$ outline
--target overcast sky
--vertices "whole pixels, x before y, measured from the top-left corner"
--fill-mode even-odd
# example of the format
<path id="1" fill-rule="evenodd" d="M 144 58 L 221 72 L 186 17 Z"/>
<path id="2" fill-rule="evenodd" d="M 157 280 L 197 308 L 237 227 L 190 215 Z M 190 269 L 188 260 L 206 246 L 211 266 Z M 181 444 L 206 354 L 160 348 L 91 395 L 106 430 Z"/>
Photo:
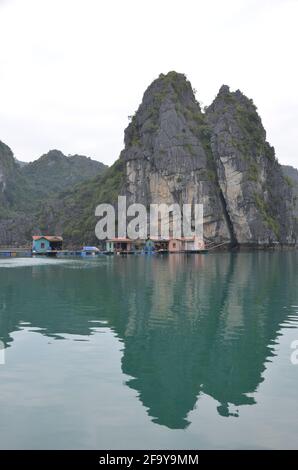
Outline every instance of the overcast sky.
<path id="1" fill-rule="evenodd" d="M 197 92 L 197 99 L 205 105 L 210 104 L 222 84 L 228 84 L 233 91 L 238 88 L 255 101 L 265 126 L 270 143 L 274 145 L 280 162 L 298 166 L 297 133 L 298 111 L 298 72 L 297 57 L 298 35 L 298 0 L 97 0 L 0 0 L 0 140 L 9 145 L 18 159 L 26 161 L 34 160 L 50 149 L 57 148 L 68 154 L 81 153 L 110 165 L 118 156 L 123 146 L 123 132 L 128 123 L 128 117 L 137 109 L 146 88 L 159 74 L 174 70 L 185 73 Z"/>

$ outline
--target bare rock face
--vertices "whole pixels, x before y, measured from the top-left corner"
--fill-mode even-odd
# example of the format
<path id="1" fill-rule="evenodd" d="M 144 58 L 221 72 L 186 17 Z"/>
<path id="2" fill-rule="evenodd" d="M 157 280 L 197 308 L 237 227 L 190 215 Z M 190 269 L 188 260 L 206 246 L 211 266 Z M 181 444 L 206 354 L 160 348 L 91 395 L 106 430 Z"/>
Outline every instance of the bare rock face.
<path id="1" fill-rule="evenodd" d="M 203 114 L 195 97 L 191 86 L 184 75 L 173 72 L 161 76 L 149 86 L 145 93 L 141 104 L 125 132 L 125 147 L 120 158 L 125 161 L 125 191 L 130 203 L 135 202 L 147 205 L 151 203 L 200 203 L 204 205 L 204 235 L 207 241 L 219 243 L 228 241 L 232 244 L 265 245 L 277 242 L 284 244 L 290 244 L 295 242 L 292 207 L 293 197 L 291 189 L 285 180 L 280 166 L 275 157 L 274 149 L 266 142 L 266 134 L 253 102 L 247 98 L 239 91 L 232 94 L 227 86 L 223 86 L 211 106 Z"/>
<path id="2" fill-rule="evenodd" d="M 7 245 L 18 245 L 26 243 L 26 238 L 28 235 L 27 230 L 30 223 L 30 216 L 25 217 L 21 210 L 22 205 L 26 198 L 28 193 L 28 188 L 21 173 L 20 168 L 16 161 L 10 148 L 0 141 L 0 246 Z M 20 198 L 20 211 L 16 213 L 15 209 L 16 201 Z"/>
<path id="3" fill-rule="evenodd" d="M 13 191 L 12 187 L 19 178 L 20 176 L 19 168 L 15 160 L 12 152 L 10 148 L 2 142 L 0 140 L 0 207 L 5 205 L 6 206 L 12 204 L 13 200 Z"/>
<path id="4" fill-rule="evenodd" d="M 121 155 L 121 159 L 125 160 L 126 182 L 125 192 L 129 199 L 130 203 L 135 202 L 147 205 L 151 203 L 180 203 L 200 203 L 204 205 L 204 231 L 206 239 L 214 241 L 227 241 L 231 239 L 230 227 L 225 217 L 225 213 L 216 176 L 210 143 L 210 131 L 198 103 L 196 102 L 192 88 L 184 75 L 171 72 L 166 75 L 162 75 L 146 90 L 142 103 L 125 132 L 125 148 Z"/>
<path id="5" fill-rule="evenodd" d="M 212 104 L 207 110 L 206 117 L 211 129 L 211 146 L 217 173 L 218 182 L 224 199 L 228 216 L 232 225 L 237 243 L 242 244 L 251 243 L 260 245 L 278 241 L 284 244 L 292 243 L 294 238 L 293 229 L 293 197 L 291 189 L 284 178 L 281 167 L 275 157 L 275 151 L 266 140 L 266 133 L 254 104 L 238 90 L 232 94 L 227 86 L 223 86 Z"/>

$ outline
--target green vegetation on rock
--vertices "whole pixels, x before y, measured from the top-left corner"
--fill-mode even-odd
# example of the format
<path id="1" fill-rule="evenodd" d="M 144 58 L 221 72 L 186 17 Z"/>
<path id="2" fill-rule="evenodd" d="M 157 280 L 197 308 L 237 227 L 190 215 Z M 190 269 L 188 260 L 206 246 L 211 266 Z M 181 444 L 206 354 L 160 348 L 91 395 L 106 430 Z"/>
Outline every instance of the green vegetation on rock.
<path id="1" fill-rule="evenodd" d="M 267 225 L 274 233 L 277 238 L 279 238 L 280 234 L 280 226 L 274 215 L 272 213 L 269 206 L 260 195 L 255 193 L 254 198 L 256 205 L 258 208 L 262 216 L 264 221 Z"/>

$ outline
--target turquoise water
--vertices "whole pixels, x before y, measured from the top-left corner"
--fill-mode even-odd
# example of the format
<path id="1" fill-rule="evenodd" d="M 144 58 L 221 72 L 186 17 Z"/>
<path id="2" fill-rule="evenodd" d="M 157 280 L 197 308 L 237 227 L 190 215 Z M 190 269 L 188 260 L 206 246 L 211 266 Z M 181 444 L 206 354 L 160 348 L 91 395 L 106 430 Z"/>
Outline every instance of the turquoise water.
<path id="1" fill-rule="evenodd" d="M 0 338 L 5 346 L 5 364 L 0 365 L 0 448 L 58 449 L 147 448 L 233 448 L 297 448 L 298 422 L 298 366 L 291 363 L 291 342 L 298 339 L 298 252 L 256 253 L 193 255 L 102 257 L 92 260 L 0 259 Z"/>

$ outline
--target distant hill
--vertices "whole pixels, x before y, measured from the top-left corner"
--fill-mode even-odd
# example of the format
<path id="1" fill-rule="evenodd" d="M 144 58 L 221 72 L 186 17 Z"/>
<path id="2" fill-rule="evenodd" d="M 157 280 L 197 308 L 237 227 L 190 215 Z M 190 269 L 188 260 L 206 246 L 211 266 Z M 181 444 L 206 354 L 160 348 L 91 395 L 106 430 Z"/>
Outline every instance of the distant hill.
<path id="1" fill-rule="evenodd" d="M 111 166 L 104 173 L 82 183 L 77 184 L 74 188 L 65 191 L 61 193 L 55 198 L 50 199 L 44 203 L 36 214 L 36 222 L 41 231 L 62 234 L 65 240 L 65 244 L 72 246 L 81 246 L 88 243 L 99 244 L 94 232 L 96 221 L 94 212 L 97 204 L 109 202 L 115 205 L 118 195 L 123 187 L 125 166 L 123 160 L 119 159 Z"/>
<path id="2" fill-rule="evenodd" d="M 284 175 L 290 178 L 298 185 L 298 169 L 295 168 L 291 166 L 287 165 L 282 165 L 282 168 Z"/>
<path id="3" fill-rule="evenodd" d="M 34 190 L 37 196 L 46 197 L 51 194 L 56 194 L 67 188 L 71 188 L 78 183 L 85 181 L 103 172 L 108 167 L 100 162 L 91 159 L 85 156 L 79 155 L 65 156 L 60 150 L 52 150 L 42 156 L 37 160 L 22 167 L 20 170 Z"/>
<path id="4" fill-rule="evenodd" d="M 298 170 L 292 166 L 284 165 L 283 164 L 282 168 L 284 175 L 288 181 L 292 182 L 292 186 L 294 194 L 296 197 L 296 207 L 295 209 L 297 217 L 298 215 Z"/>
<path id="5" fill-rule="evenodd" d="M 22 168 L 27 165 L 28 165 L 28 162 L 18 161 L 20 160 L 15 159 L 16 163 Z"/>
<path id="6" fill-rule="evenodd" d="M 32 231 L 39 232 L 39 220 L 37 216 L 41 207 L 47 206 L 50 200 L 60 200 L 59 193 L 72 190 L 76 185 L 100 176 L 107 169 L 106 165 L 81 155 L 66 156 L 58 150 L 52 150 L 32 163 L 26 164 L 15 159 L 12 151 L 7 145 L 0 141 L 0 245 L 20 245 L 28 243 L 31 238 Z"/>

